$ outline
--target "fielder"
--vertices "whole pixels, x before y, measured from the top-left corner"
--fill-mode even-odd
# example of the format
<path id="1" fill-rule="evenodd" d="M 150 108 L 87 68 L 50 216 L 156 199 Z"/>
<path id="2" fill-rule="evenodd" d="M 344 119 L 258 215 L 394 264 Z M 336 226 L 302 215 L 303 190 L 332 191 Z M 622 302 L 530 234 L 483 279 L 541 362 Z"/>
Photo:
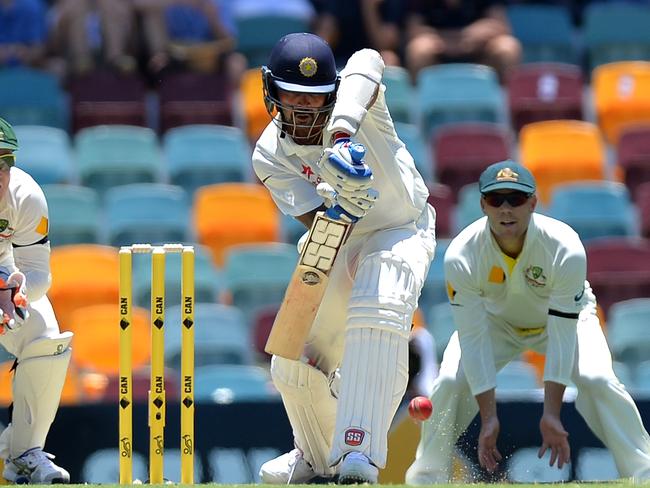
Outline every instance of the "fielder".
<path id="1" fill-rule="evenodd" d="M 339 78 L 330 46 L 314 34 L 301 33 L 285 35 L 273 48 L 268 65 L 263 67 L 264 97 L 270 114 L 275 107 L 279 112 L 260 137 L 253 154 L 253 167 L 281 211 L 310 226 L 316 212 L 336 203 L 343 211 L 341 219 L 359 220 L 335 260 L 323 299 L 306 344 L 302 362 L 274 356 L 271 365 L 272 379 L 280 392 L 293 430 L 296 449 L 264 464 L 260 472 L 263 483 L 304 483 L 317 476 L 330 477 L 338 472 L 340 483 L 377 482 L 378 471 L 386 462 L 388 429 L 406 388 L 408 377 L 408 342 L 411 320 L 435 249 L 434 210 L 426 203 L 428 192 L 412 158 L 396 134 L 385 100 L 382 79 L 384 64 L 378 52 L 366 49 L 353 53 Z M 363 154 L 373 176 L 359 176 L 350 170 L 352 163 L 363 164 Z M 318 192 L 316 186 L 326 181 L 337 192 Z M 359 144 L 350 144 L 350 136 Z"/>
<path id="2" fill-rule="evenodd" d="M 4 461 L 3 478 L 16 483 L 48 484 L 69 482 L 69 473 L 52 462 L 53 456 L 43 451 L 46 437 L 57 412 L 71 354 L 70 343 L 73 335 L 69 332 L 60 333 L 52 307 L 46 295 L 51 281 L 49 264 L 50 246 L 48 239 L 48 210 L 43 191 L 28 174 L 14 166 L 18 142 L 12 127 L 0 117 L 0 344 L 16 357 L 13 385 L 13 406 L 10 425 L 0 434 L 0 456 Z"/>
<path id="3" fill-rule="evenodd" d="M 611 452 L 621 477 L 650 478 L 650 440 L 633 401 L 612 370 L 612 359 L 596 313 L 596 300 L 586 279 L 586 254 L 578 235 L 566 224 L 534 212 L 537 203 L 535 179 L 526 168 L 512 160 L 490 165 L 480 176 L 481 207 L 486 216 L 469 225 L 450 244 L 444 260 L 448 292 L 457 329 L 447 346 L 431 398 L 434 410 L 432 417 L 424 424 L 415 460 L 406 473 L 407 484 L 448 483 L 455 442 L 479 411 L 481 422 L 478 444 L 478 461 L 483 468 L 494 472 L 502 458 L 497 446 L 499 426 L 495 397 L 496 372 L 527 349 L 545 354 L 543 414 L 539 424 L 542 441 L 539 458 L 550 449 L 550 465 L 560 468 L 571 460 L 568 435 L 561 421 L 560 414 L 565 386 L 573 383 L 577 388 L 576 408 L 591 429 Z"/>

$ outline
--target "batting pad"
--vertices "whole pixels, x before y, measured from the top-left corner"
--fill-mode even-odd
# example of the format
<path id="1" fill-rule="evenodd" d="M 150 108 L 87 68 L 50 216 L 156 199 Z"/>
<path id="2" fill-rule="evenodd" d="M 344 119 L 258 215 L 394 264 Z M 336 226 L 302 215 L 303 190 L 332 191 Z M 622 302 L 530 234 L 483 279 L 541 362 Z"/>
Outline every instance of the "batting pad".
<path id="1" fill-rule="evenodd" d="M 344 356 L 340 370 L 341 380 L 337 419 L 330 463 L 335 466 L 346 452 L 355 451 L 364 453 L 377 467 L 384 468 L 386 461 L 388 428 L 406 390 L 408 379 L 408 341 L 412 317 L 417 301 L 415 278 L 409 265 L 399 256 L 387 251 L 369 254 L 362 260 L 356 274 L 355 283 L 350 297 Z"/>
<path id="2" fill-rule="evenodd" d="M 271 365 L 271 374 L 275 385 L 281 394 L 284 405 L 292 427 L 296 447 L 302 451 L 305 459 L 319 475 L 328 476 L 334 474 L 334 470 L 330 467 L 328 462 L 332 435 L 334 429 L 336 412 L 336 399 L 331 395 L 329 380 L 323 372 L 305 363 L 274 356 Z"/>
<path id="3" fill-rule="evenodd" d="M 27 345 L 20 356 L 13 383 L 13 412 L 11 425 L 10 456 L 15 458 L 27 450 L 36 447 L 43 449 L 48 432 L 57 412 L 71 354 L 70 344 L 73 334 L 68 331 L 55 337 L 38 339 Z"/>

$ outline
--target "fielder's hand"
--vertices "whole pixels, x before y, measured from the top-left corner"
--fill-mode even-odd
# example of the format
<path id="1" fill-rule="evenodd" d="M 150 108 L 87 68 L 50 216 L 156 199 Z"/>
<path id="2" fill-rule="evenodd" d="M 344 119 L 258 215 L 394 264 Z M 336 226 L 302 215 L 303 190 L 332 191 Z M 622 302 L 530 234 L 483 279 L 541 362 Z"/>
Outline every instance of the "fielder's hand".
<path id="1" fill-rule="evenodd" d="M 368 166 L 364 163 L 365 148 L 362 144 L 356 143 L 352 143 L 349 138 L 339 138 L 334 144 L 332 148 L 325 149 L 318 165 L 320 170 L 320 175 L 321 179 L 333 187 L 336 192 L 346 196 L 359 192 L 370 189 L 372 185 L 372 172 Z"/>
<path id="2" fill-rule="evenodd" d="M 25 276 L 22 272 L 17 271 L 10 274 L 0 289 L 0 323 L 2 326 L 2 334 L 7 330 L 12 331 L 18 329 L 27 319 L 29 315 L 27 310 L 28 304 L 26 295 Z"/>
<path id="3" fill-rule="evenodd" d="M 559 417 L 552 415 L 544 414 L 540 421 L 540 430 L 542 437 L 542 445 L 538 452 L 538 457 L 542 458 L 548 449 L 551 451 L 549 463 L 551 467 L 557 463 L 558 469 L 561 469 L 564 465 L 569 463 L 571 458 L 570 447 L 568 440 L 568 434 L 564 428 Z"/>

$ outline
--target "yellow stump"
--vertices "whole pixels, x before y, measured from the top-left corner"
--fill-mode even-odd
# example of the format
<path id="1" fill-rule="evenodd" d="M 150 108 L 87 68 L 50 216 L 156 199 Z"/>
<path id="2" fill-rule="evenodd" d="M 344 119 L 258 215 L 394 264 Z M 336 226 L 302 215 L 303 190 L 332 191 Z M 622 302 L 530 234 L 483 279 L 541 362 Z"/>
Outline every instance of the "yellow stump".
<path id="1" fill-rule="evenodd" d="M 132 276 L 131 272 L 132 254 L 129 248 L 122 248 L 119 253 L 120 276 L 119 281 L 120 330 L 119 374 L 120 378 L 119 407 L 119 420 L 120 484 L 132 484 L 133 443 L 132 430 L 132 313 Z"/>
<path id="2" fill-rule="evenodd" d="M 151 372 L 149 396 L 150 460 L 149 468 L 150 484 L 163 484 L 164 434 L 166 405 L 164 383 L 164 331 L 165 309 L 165 250 L 159 247 L 153 248 L 152 261 L 151 325 Z"/>
<path id="3" fill-rule="evenodd" d="M 182 319 L 181 328 L 182 332 L 181 367 L 182 385 L 181 408 L 181 484 L 193 484 L 194 440 L 194 250 L 190 247 L 184 247 L 182 253 Z"/>

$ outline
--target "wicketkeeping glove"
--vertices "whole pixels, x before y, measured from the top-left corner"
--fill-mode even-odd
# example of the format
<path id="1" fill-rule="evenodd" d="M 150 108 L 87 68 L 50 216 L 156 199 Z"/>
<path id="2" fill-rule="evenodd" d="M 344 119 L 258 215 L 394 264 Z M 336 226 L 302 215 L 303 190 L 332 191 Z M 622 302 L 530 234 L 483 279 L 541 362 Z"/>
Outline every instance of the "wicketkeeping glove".
<path id="1" fill-rule="evenodd" d="M 13 331 L 22 326 L 29 316 L 27 308 L 28 304 L 26 295 L 25 276 L 22 272 L 17 271 L 10 274 L 5 280 L 0 277 L 0 324 L 2 327 L 0 333 L 3 333 L 7 330 Z"/>

